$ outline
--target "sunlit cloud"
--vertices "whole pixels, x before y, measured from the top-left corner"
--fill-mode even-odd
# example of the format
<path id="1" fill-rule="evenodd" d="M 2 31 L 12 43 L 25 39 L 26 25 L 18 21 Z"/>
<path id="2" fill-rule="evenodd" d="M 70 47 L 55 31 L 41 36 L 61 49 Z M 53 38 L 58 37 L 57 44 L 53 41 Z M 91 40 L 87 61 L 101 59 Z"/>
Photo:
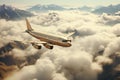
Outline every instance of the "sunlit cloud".
<path id="1" fill-rule="evenodd" d="M 54 80 L 58 79 L 63 80 L 81 80 L 79 79 L 86 80 L 97 80 L 97 77 L 103 70 L 102 66 L 105 64 L 112 64 L 112 59 L 109 58 L 110 55 L 115 54 L 120 50 L 118 50 L 120 43 L 119 38 L 115 35 L 119 35 L 120 33 L 119 23 L 115 23 L 114 25 L 106 25 L 105 20 L 106 22 L 105 18 L 107 18 L 107 21 L 114 22 L 114 20 L 120 20 L 114 16 L 105 15 L 104 17 L 103 17 L 90 13 L 78 11 L 57 11 L 55 12 L 42 13 L 37 16 L 29 18 L 28 19 L 30 22 L 32 27 L 36 30 L 40 32 L 42 32 L 53 33 L 57 35 L 60 34 L 66 34 L 70 32 L 75 32 L 72 43 L 72 47 L 66 48 L 60 47 L 55 45 L 53 50 L 46 50 L 46 51 L 42 53 L 41 57 L 37 60 L 35 64 L 31 65 L 25 66 L 20 70 L 13 75 L 8 77 L 7 80 L 51 80 L 49 79 Z M 26 29 L 26 25 L 24 20 L 20 21 L 12 21 L 0 20 L 0 27 L 1 25 L 0 29 L 0 37 L 3 39 L 14 39 L 24 41 L 35 41 L 36 39 L 25 33 L 21 33 Z M 24 51 L 23 51 L 15 49 L 12 51 L 12 55 L 21 58 L 31 55 L 36 54 L 41 54 L 41 50 L 36 50 L 31 46 Z M 3 46 L 8 41 L 1 40 L 2 42 L 0 45 Z M 100 51 L 105 51 L 101 54 L 99 54 Z M 57 16 L 53 16 L 54 13 Z M 18 54 L 20 55 L 15 55 Z"/>

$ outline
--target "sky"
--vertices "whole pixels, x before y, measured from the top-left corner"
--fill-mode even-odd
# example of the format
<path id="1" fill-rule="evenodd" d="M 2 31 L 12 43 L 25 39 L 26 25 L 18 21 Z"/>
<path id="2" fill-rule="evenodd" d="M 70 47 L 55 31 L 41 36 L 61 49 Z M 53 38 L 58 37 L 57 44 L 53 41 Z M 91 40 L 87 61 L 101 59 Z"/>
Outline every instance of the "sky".
<path id="1" fill-rule="evenodd" d="M 89 6 L 93 7 L 96 6 L 101 6 L 102 5 L 107 6 L 111 4 L 119 4 L 120 2 L 120 0 L 0 0 L 0 6 L 2 4 L 6 4 L 21 8 L 31 6 L 38 4 L 55 4 L 60 5 L 66 7 L 78 7 L 86 5 Z"/>

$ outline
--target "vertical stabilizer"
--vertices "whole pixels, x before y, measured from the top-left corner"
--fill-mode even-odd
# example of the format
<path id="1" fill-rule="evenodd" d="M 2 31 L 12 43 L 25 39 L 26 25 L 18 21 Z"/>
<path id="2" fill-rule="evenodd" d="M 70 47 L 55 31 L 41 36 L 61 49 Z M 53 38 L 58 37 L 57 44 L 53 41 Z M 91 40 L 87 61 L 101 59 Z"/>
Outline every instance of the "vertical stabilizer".
<path id="1" fill-rule="evenodd" d="M 34 29 L 32 29 L 30 24 L 28 20 L 26 19 L 27 30 L 32 31 Z"/>

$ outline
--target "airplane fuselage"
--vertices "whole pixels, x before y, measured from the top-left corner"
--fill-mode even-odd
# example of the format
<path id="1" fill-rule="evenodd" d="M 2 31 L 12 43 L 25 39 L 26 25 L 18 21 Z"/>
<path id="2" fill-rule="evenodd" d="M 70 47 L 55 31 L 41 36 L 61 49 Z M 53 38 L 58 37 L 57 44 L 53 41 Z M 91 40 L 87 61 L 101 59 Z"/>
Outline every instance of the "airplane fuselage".
<path id="1" fill-rule="evenodd" d="M 63 41 L 67 39 L 65 39 L 60 37 L 47 34 L 35 32 L 36 31 L 27 31 L 29 30 L 25 31 L 34 37 L 40 40 L 41 41 L 42 41 L 46 42 L 50 44 L 57 45 L 64 47 L 70 47 L 71 45 L 71 43 L 67 42 L 65 42 Z"/>

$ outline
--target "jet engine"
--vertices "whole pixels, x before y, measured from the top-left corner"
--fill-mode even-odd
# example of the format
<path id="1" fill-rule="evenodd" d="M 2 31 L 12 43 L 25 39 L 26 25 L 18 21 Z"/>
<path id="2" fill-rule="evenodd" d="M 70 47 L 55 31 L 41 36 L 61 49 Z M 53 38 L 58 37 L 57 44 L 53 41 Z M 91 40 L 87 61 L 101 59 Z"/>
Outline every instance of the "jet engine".
<path id="1" fill-rule="evenodd" d="M 42 47 L 42 46 L 36 43 L 33 42 L 31 43 L 33 47 L 37 49 L 41 49 Z"/>
<path id="2" fill-rule="evenodd" d="M 46 43 L 44 44 L 43 44 L 46 48 L 51 49 L 53 49 L 53 45 Z"/>

